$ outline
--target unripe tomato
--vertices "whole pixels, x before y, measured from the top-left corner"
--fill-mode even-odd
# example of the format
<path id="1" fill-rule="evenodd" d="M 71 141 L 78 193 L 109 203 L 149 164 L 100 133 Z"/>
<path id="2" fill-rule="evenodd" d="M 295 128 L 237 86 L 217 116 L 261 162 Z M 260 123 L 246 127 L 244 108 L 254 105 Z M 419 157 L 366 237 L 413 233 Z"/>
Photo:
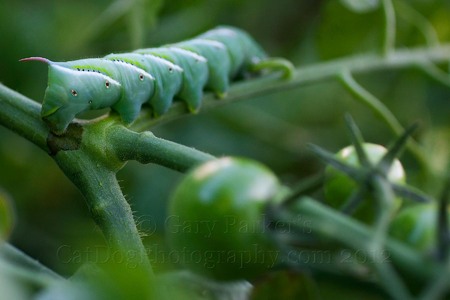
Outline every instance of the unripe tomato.
<path id="1" fill-rule="evenodd" d="M 357 183 L 345 174 L 331 166 L 328 166 L 325 171 L 326 180 L 325 181 L 325 190 L 324 188 L 326 202 L 331 206 L 338 209 L 341 208 L 357 187 Z M 368 197 L 358 206 L 353 215 L 356 219 L 369 223 L 373 222 L 376 212 L 376 201 L 372 197 Z M 369 161 L 373 163 L 378 163 L 387 151 L 385 147 L 376 144 L 366 143 L 362 146 L 367 154 Z M 388 173 L 388 180 L 394 183 L 401 184 L 405 182 L 405 173 L 400 161 L 395 159 Z M 360 166 L 354 146 L 347 146 L 339 151 L 336 155 L 336 157 L 352 166 Z M 401 205 L 402 201 L 400 197 L 395 197 L 394 202 L 391 207 L 395 212 Z"/>
<path id="2" fill-rule="evenodd" d="M 390 235 L 408 244 L 419 251 L 430 252 L 437 246 L 437 225 L 438 211 L 436 203 L 422 203 L 407 207 L 401 210 L 401 212 L 395 217 L 390 226 Z M 450 218 L 450 209 L 448 212 Z"/>
<path id="3" fill-rule="evenodd" d="M 246 159 L 225 157 L 205 163 L 194 169 L 186 175 L 174 192 L 169 204 L 169 213 L 166 232 L 172 256 L 185 266 L 201 274 L 218 279 L 227 280 L 251 278 L 263 272 L 275 264 L 277 254 L 267 233 L 264 211 L 266 204 L 275 198 L 280 188 L 279 180 L 269 169 L 257 162 Z"/>

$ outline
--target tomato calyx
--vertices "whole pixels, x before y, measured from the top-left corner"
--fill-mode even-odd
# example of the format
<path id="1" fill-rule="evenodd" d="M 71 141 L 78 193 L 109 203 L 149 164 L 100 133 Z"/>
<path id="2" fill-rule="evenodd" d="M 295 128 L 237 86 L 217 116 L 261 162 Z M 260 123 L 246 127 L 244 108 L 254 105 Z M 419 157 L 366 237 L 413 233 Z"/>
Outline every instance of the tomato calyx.
<path id="1" fill-rule="evenodd" d="M 379 160 L 375 162 L 369 158 L 374 154 L 366 149 L 368 144 L 364 142 L 362 135 L 354 121 L 350 116 L 346 116 L 346 121 L 350 134 L 352 146 L 342 150 L 341 157 L 337 157 L 334 153 L 329 152 L 315 145 L 310 146 L 311 151 L 327 164 L 353 181 L 355 185 L 355 189 L 341 208 L 344 213 L 351 214 L 361 203 L 367 195 L 373 195 L 379 204 L 387 201 L 380 196 L 384 190 L 388 189 L 390 194 L 407 199 L 419 202 L 428 202 L 431 200 L 428 196 L 416 189 L 403 183 L 399 183 L 390 179 L 390 171 L 396 163 L 396 159 L 406 146 L 408 140 L 416 129 L 418 125 L 414 124 L 406 129 L 402 135 L 389 147 Z M 350 156 L 351 152 L 356 154 L 357 162 L 349 163 L 345 158 Z"/>

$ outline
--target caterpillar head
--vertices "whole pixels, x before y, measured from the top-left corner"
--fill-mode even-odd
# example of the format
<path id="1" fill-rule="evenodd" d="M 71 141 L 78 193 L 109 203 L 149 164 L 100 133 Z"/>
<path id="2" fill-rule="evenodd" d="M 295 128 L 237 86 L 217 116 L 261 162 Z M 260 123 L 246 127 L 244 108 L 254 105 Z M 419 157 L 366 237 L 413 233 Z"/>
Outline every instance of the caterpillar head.
<path id="1" fill-rule="evenodd" d="M 109 106 L 120 98 L 121 92 L 121 87 L 120 83 L 105 75 L 97 72 L 86 72 L 70 69 L 45 59 L 37 58 L 24 59 L 27 60 L 38 60 L 43 61 L 49 64 L 48 84 L 42 105 L 41 116 L 53 132 L 60 134 L 64 132 L 71 121 L 80 113 L 87 110 L 104 108 Z"/>

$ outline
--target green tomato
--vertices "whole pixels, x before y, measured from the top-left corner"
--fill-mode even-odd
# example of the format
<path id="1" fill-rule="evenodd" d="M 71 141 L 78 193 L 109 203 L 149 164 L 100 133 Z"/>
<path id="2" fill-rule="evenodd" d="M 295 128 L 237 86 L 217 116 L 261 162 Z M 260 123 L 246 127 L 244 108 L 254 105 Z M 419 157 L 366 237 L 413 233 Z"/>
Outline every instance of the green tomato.
<path id="1" fill-rule="evenodd" d="M 436 203 L 424 203 L 407 207 L 401 210 L 399 214 L 395 217 L 390 226 L 390 235 L 406 243 L 419 251 L 430 252 L 434 250 L 437 244 L 437 223 L 438 211 Z M 450 218 L 450 210 L 448 210 L 449 216 Z"/>
<path id="2" fill-rule="evenodd" d="M 170 201 L 166 232 L 171 251 L 171 257 L 195 272 L 217 279 L 224 280 L 249 279 L 262 273 L 276 263 L 277 253 L 268 235 L 268 230 L 265 225 L 264 214 L 265 206 L 276 197 L 281 188 L 276 176 L 267 168 L 259 163 L 246 159 L 225 157 L 202 164 L 187 174 L 176 189 Z"/>
<path id="3" fill-rule="evenodd" d="M 324 190 L 326 202 L 331 206 L 339 210 L 357 188 L 357 183 L 345 174 L 329 165 L 324 172 L 326 177 Z M 374 221 L 376 212 L 376 201 L 371 197 L 367 197 L 358 207 L 352 215 L 357 219 L 370 224 Z M 366 143 L 362 146 L 368 157 L 369 161 L 375 164 L 379 162 L 383 156 L 388 151 L 385 147 L 376 144 Z M 395 159 L 389 171 L 388 176 L 389 181 L 394 183 L 401 184 L 406 182 L 405 173 L 400 161 Z M 355 166 L 360 166 L 354 146 L 347 146 L 339 151 L 336 155 L 336 157 L 350 165 Z M 397 211 L 401 205 L 402 199 L 398 197 L 394 197 L 392 206 L 393 212 Z"/>

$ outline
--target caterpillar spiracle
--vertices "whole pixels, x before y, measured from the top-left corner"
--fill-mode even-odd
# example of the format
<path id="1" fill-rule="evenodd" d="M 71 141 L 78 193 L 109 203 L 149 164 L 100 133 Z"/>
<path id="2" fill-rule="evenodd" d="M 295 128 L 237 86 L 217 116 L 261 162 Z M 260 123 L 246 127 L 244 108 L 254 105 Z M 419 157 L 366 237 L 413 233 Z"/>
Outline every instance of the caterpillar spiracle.
<path id="1" fill-rule="evenodd" d="M 110 54 L 102 58 L 92 58 L 63 62 L 54 62 L 42 57 L 25 58 L 20 61 L 40 61 L 49 64 L 48 83 L 42 104 L 41 116 L 55 134 L 63 134 L 71 121 L 81 112 L 109 107 L 118 113 L 124 123 L 131 124 L 138 116 L 143 104 L 148 103 L 154 115 L 159 116 L 167 112 L 174 98 L 182 100 L 191 112 L 196 112 L 200 107 L 204 89 L 211 91 L 221 98 L 225 96 L 229 88 L 230 80 L 244 77 L 252 72 L 253 67 L 264 61 L 271 60 L 250 35 L 242 30 L 228 26 L 219 26 L 191 39 L 157 48 L 140 49 L 129 53 Z"/>

